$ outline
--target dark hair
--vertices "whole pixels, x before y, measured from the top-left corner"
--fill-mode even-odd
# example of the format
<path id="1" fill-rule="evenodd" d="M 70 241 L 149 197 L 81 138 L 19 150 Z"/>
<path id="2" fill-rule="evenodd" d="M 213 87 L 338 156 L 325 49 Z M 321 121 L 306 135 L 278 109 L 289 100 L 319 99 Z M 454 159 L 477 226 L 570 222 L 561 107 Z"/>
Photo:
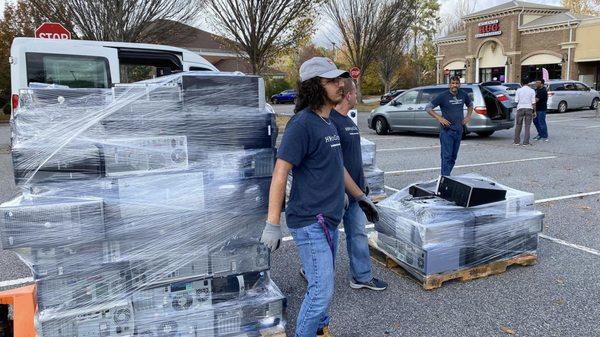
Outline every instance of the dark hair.
<path id="1" fill-rule="evenodd" d="M 310 107 L 314 112 L 325 104 L 326 92 L 320 81 L 320 77 L 314 77 L 314 78 L 301 82 L 299 81 L 297 84 L 297 95 L 294 113 L 297 113 L 307 107 Z"/>
<path id="2" fill-rule="evenodd" d="M 545 84 L 545 80 L 543 78 L 539 80 L 541 83 L 541 84 Z"/>
<path id="3" fill-rule="evenodd" d="M 521 82 L 523 85 L 528 85 L 529 83 L 529 79 L 524 77 Z"/>
<path id="4" fill-rule="evenodd" d="M 449 84 L 450 83 L 453 81 L 455 81 L 461 83 L 460 78 L 459 76 L 453 75 L 455 76 L 451 76 L 449 80 Z"/>

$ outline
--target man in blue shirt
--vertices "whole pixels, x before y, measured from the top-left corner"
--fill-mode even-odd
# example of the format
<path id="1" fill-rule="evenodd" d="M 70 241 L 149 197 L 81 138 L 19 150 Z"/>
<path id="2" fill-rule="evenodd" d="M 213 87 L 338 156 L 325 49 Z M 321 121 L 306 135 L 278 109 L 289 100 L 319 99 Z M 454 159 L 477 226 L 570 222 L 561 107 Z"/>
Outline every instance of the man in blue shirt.
<path id="1" fill-rule="evenodd" d="M 386 283 L 372 276 L 372 268 L 367 236 L 365 227 L 368 220 L 356 199 L 349 196 L 349 205 L 343 217 L 343 221 L 346 237 L 346 244 L 349 257 L 351 277 L 350 286 L 354 289 L 364 288 L 378 291 L 387 289 Z M 337 129 L 341 143 L 344 165 L 357 188 L 368 194 L 368 187 L 365 180 L 362 162 L 361 139 L 358 127 L 348 115 L 349 110 L 355 107 L 356 101 L 356 87 L 352 79 L 344 79 L 344 98 L 335 108 L 330 115 Z"/>
<path id="2" fill-rule="evenodd" d="M 460 89 L 460 78 L 457 76 L 450 77 L 449 90 L 440 94 L 431 102 L 425 107 L 428 114 L 437 120 L 440 124 L 441 164 L 441 175 L 446 177 L 450 175 L 455 164 L 463 134 L 463 127 L 472 119 L 473 103 L 468 94 Z M 433 110 L 439 106 L 442 112 L 441 116 Z M 467 105 L 467 117 L 464 116 L 463 107 Z"/>
<path id="3" fill-rule="evenodd" d="M 349 185 L 351 178 L 344 168 L 340 140 L 337 130 L 330 118 L 330 113 L 334 106 L 342 101 L 343 85 L 342 78 L 349 77 L 348 72 L 339 70 L 329 58 L 315 57 L 303 63 L 300 69 L 300 79 L 295 110 L 296 114 L 287 124 L 278 152 L 270 189 L 267 221 L 260 240 L 273 251 L 277 248 L 282 237 L 280 218 L 288 174 L 291 169 L 293 176 L 290 198 L 286 208 L 286 223 L 297 246 L 308 283 L 307 290 L 298 316 L 295 335 L 299 337 L 329 336 L 329 321 L 328 310 L 334 287 L 334 265 L 338 236 L 338 226 L 342 219 L 344 208 L 345 188 L 349 189 L 352 195 L 362 202 L 362 207 L 369 208 L 369 213 L 377 215 L 376 207 L 367 201 L 362 191 Z"/>

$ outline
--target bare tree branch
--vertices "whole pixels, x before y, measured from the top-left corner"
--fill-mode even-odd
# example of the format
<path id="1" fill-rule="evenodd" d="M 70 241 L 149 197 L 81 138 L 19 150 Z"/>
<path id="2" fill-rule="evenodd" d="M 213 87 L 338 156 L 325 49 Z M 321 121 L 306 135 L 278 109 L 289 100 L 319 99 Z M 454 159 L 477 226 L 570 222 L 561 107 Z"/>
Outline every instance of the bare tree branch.
<path id="1" fill-rule="evenodd" d="M 315 10 L 322 0 L 207 0 L 208 7 L 214 16 L 212 22 L 226 37 L 230 38 L 233 43 L 224 40 L 251 64 L 253 74 L 260 73 L 281 53 L 292 48 L 298 41 L 312 35 L 314 19 L 317 15 Z"/>
<path id="2" fill-rule="evenodd" d="M 400 41 L 412 24 L 414 20 L 413 12 L 417 2 L 416 0 L 365 0 L 361 1 L 349 0 L 330 0 L 326 6 L 327 13 L 339 30 L 344 44 L 342 51 L 351 65 L 359 67 L 364 74 L 372 65 L 383 50 Z M 357 83 L 358 100 L 362 103 L 361 85 L 362 81 L 360 77 Z"/>
<path id="3" fill-rule="evenodd" d="M 83 39 L 113 41 L 140 42 L 157 42 L 160 37 L 171 33 L 179 22 L 190 22 L 197 16 L 201 7 L 201 1 L 197 0 L 188 1 L 184 0 L 106 0 L 102 1 L 92 0 L 30 0 L 33 9 L 53 21 L 73 26 L 78 37 Z"/>

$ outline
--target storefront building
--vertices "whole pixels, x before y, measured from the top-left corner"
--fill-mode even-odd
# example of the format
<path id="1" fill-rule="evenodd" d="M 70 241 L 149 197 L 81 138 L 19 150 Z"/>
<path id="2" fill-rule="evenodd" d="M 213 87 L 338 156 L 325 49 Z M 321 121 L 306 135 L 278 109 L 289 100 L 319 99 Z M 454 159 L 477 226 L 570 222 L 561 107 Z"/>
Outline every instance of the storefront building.
<path id="1" fill-rule="evenodd" d="M 566 8 L 521 1 L 509 1 L 509 2 L 463 17 L 466 27 L 466 31 L 454 33 L 437 39 L 437 83 L 447 83 L 450 76 L 459 76 L 463 82 L 468 83 L 489 81 L 512 82 L 521 82 L 522 78 L 531 81 L 542 78 L 579 80 L 596 89 L 600 88 L 600 44 L 597 39 L 600 34 L 600 18 L 572 14 Z"/>

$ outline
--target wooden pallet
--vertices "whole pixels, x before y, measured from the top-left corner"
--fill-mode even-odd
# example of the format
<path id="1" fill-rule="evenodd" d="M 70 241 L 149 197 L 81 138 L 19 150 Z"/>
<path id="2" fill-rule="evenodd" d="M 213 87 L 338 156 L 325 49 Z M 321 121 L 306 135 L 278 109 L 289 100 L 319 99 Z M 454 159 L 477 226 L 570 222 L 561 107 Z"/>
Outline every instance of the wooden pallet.
<path id="1" fill-rule="evenodd" d="M 383 194 L 385 195 L 379 195 L 372 198 L 370 199 L 374 202 L 372 203 L 377 203 L 387 198 L 387 195 Z"/>
<path id="2" fill-rule="evenodd" d="M 400 276 L 411 275 L 426 290 L 432 290 L 441 287 L 444 282 L 456 280 L 463 282 L 498 274 L 504 273 L 508 267 L 517 265 L 524 266 L 533 265 L 537 263 L 537 256 L 529 253 L 525 253 L 511 258 L 495 261 L 478 266 L 440 274 L 421 275 L 414 268 L 399 260 L 377 246 L 376 237 L 376 232 L 369 236 L 369 245 L 372 259 Z"/>

